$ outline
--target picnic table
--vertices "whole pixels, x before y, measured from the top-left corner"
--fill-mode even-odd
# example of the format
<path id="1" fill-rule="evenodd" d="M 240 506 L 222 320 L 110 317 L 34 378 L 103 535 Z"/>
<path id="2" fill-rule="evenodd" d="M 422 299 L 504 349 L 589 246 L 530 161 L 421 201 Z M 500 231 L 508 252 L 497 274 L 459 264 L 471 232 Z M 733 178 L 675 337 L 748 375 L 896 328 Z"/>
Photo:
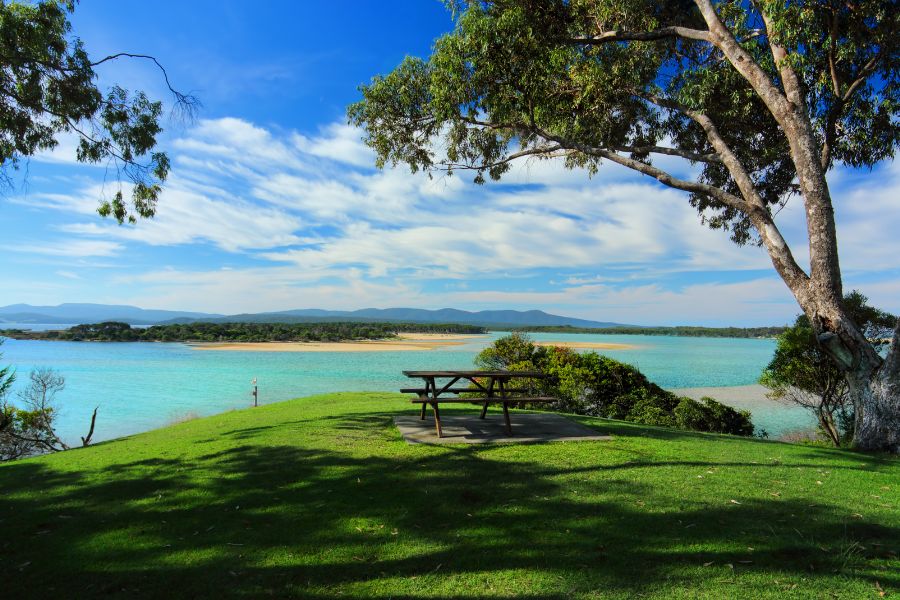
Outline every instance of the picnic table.
<path id="1" fill-rule="evenodd" d="M 424 380 L 424 387 L 410 388 L 402 388 L 400 393 L 410 393 L 418 395 L 411 402 L 421 404 L 420 419 L 425 420 L 426 406 L 431 405 L 434 417 L 437 436 L 442 437 L 439 407 L 439 403 L 460 403 L 483 404 L 479 419 L 485 419 L 489 404 L 495 403 L 502 404 L 506 430 L 509 435 L 513 434 L 508 407 L 512 404 L 531 403 L 545 403 L 557 401 L 555 397 L 529 395 L 530 389 L 515 386 L 514 379 L 541 379 L 547 377 L 543 372 L 532 371 L 448 370 L 446 371 L 403 371 L 404 375 L 413 379 L 418 378 Z"/>

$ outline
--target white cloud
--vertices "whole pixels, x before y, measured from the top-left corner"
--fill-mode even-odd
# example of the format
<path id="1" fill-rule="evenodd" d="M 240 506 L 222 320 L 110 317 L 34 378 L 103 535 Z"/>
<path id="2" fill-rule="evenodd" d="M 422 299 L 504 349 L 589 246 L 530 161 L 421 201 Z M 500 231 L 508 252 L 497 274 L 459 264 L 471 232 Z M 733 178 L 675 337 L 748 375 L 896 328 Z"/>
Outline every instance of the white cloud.
<path id="1" fill-rule="evenodd" d="M 409 173 L 405 167 L 377 171 L 357 129 L 332 123 L 311 136 L 275 131 L 238 119 L 202 120 L 172 144 L 174 166 L 155 219 L 124 228 L 94 216 L 98 199 L 111 194 L 97 183 L 74 193 L 41 193 L 17 202 L 64 215 L 55 228 L 78 236 L 97 253 L 83 256 L 107 256 L 138 243 L 154 246 L 207 245 L 226 253 L 217 257 L 223 263 L 237 259 L 237 270 L 157 270 L 129 283 L 144 286 L 160 306 L 207 309 L 203 299 L 241 296 L 240 290 L 254 290 L 239 310 L 306 306 L 353 307 L 398 303 L 424 306 L 466 303 L 469 308 L 509 305 L 564 310 L 587 317 L 632 322 L 660 322 L 655 311 L 686 323 L 733 317 L 744 321 L 797 312 L 776 276 L 749 284 L 707 284 L 672 290 L 671 280 L 690 280 L 691 273 L 729 273 L 771 269 L 771 262 L 760 248 L 734 246 L 725 232 L 706 229 L 684 194 L 607 163 L 593 179 L 583 170 L 566 170 L 560 161 L 519 160 L 503 182 L 475 186 L 465 171 L 452 177 Z M 841 177 L 835 194 L 844 269 L 868 281 L 894 266 L 890 261 L 900 250 L 900 219 L 894 206 L 900 193 L 900 169 L 892 165 L 870 182 Z M 794 201 L 777 217 L 801 264 L 807 259 L 802 204 Z M 549 284 L 529 292 L 504 291 L 503 278 L 538 273 L 567 282 L 562 289 Z M 463 283 L 470 278 L 500 281 L 493 291 L 422 292 L 440 278 Z M 271 265 L 240 268 L 243 260 Z M 680 174 L 692 170 L 679 161 Z"/>
<path id="2" fill-rule="evenodd" d="M 502 307 L 519 306 L 553 306 L 565 314 L 591 319 L 643 325 L 710 324 L 721 325 L 768 325 L 790 322 L 799 309 L 783 283 L 775 277 L 728 284 L 702 284 L 686 286 L 677 290 L 669 290 L 657 284 L 646 284 L 622 287 L 599 284 L 578 285 L 551 291 L 506 292 L 501 290 L 451 293 L 446 296 L 450 302 Z"/>
<path id="3" fill-rule="evenodd" d="M 424 305 L 428 300 L 419 300 L 420 295 L 416 288 L 395 282 L 387 283 L 369 281 L 357 270 L 345 270 L 339 273 L 324 271 L 304 271 L 292 268 L 270 267 L 247 269 L 220 269 L 209 271 L 193 271 L 174 269 L 163 269 L 132 276 L 117 277 L 116 283 L 127 288 L 139 288 L 141 293 L 121 298 L 123 302 L 174 310 L 182 309 L 186 306 L 202 306 L 203 310 L 231 314 L 245 312 L 275 311 L 296 308 L 327 308 L 337 310 L 351 310 L 360 308 L 360 302 L 365 301 L 366 306 L 390 307 L 396 305 L 398 296 L 404 298 L 404 304 Z"/>
<path id="4" fill-rule="evenodd" d="M 323 128 L 320 136 L 310 138 L 297 133 L 292 136 L 292 142 L 301 152 L 328 159 L 361 167 L 371 168 L 374 163 L 375 157 L 374 152 L 362 142 L 362 132 L 357 128 L 341 123 L 333 123 Z"/>
<path id="5" fill-rule="evenodd" d="M 69 239 L 53 242 L 28 243 L 4 245 L 5 250 L 26 254 L 36 254 L 40 255 L 77 258 L 84 257 L 98 257 L 113 256 L 119 254 L 125 248 L 120 244 L 115 242 L 100 240 Z"/>
<path id="6" fill-rule="evenodd" d="M 269 248 L 298 243 L 302 240 L 293 233 L 302 227 L 300 219 L 281 210 L 259 206 L 236 197 L 225 200 L 207 196 L 192 190 L 190 185 L 183 185 L 174 177 L 161 196 L 156 216 L 152 219 L 142 221 L 136 226 L 118 225 L 113 222 L 95 219 L 89 222 L 71 223 L 59 226 L 61 230 L 71 233 L 111 239 L 142 242 L 154 246 L 176 245 L 194 243 L 210 243 L 229 252 Z M 85 202 L 102 195 L 101 189 L 95 187 L 81 192 Z"/>

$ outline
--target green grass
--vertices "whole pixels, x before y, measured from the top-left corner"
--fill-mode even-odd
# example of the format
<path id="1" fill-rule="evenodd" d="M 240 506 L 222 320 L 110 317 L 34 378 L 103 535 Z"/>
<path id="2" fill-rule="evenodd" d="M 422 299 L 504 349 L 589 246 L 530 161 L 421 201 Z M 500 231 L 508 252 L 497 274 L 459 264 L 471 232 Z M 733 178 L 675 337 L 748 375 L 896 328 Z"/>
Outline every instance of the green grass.
<path id="1" fill-rule="evenodd" d="M 392 424 L 392 415 L 416 410 L 397 394 L 344 394 L 308 398 L 201 419 L 85 449 L 0 465 L 0 597 L 355 597 L 728 598 L 879 598 L 879 589 L 900 596 L 900 463 L 896 459 L 723 436 L 698 434 L 585 418 L 579 420 L 615 437 L 613 441 L 510 445 L 446 446 L 406 445 Z"/>

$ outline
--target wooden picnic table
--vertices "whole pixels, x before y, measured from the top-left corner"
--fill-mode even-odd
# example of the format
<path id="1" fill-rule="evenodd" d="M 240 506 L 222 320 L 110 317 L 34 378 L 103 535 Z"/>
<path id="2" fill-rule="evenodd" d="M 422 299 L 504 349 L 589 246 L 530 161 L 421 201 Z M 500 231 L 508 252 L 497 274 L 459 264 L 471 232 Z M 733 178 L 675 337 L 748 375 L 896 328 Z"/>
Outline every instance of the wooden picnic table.
<path id="1" fill-rule="evenodd" d="M 434 415 L 437 437 L 442 437 L 439 407 L 439 403 L 466 403 L 483 405 L 479 418 L 485 419 L 489 403 L 502 404 L 506 430 L 509 435 L 513 435 L 509 412 L 509 404 L 554 402 L 558 398 L 528 395 L 531 390 L 508 385 L 517 379 L 541 379 L 547 377 L 544 373 L 536 371 L 447 370 L 441 371 L 403 371 L 404 375 L 410 378 L 418 378 L 424 380 L 425 388 L 402 388 L 400 393 L 412 393 L 418 396 L 411 402 L 421 404 L 420 419 L 425 420 L 426 405 L 430 405 Z M 468 382 L 461 386 L 456 385 L 461 381 Z"/>

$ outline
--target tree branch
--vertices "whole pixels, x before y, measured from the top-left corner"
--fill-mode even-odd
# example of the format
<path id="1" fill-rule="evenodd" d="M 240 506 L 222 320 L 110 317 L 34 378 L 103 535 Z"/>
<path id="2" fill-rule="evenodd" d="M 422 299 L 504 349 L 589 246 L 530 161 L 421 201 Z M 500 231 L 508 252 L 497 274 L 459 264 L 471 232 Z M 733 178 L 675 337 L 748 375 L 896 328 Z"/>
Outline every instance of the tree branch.
<path id="1" fill-rule="evenodd" d="M 726 205 L 741 211 L 745 210 L 745 202 L 740 198 L 720 188 L 706 184 L 680 179 L 663 170 L 640 161 L 619 155 L 615 151 L 603 148 L 593 147 L 567 140 L 544 131 L 538 130 L 539 135 L 558 144 L 563 148 L 577 151 L 587 155 L 601 157 L 651 177 L 670 187 L 713 197 Z"/>
<path id="2" fill-rule="evenodd" d="M 90 425 L 89 431 L 85 437 L 81 437 L 83 447 L 88 446 L 91 442 L 95 427 L 95 423 L 99 406 L 94 409 L 91 420 Z"/>
<path id="3" fill-rule="evenodd" d="M 738 71 L 757 93 L 785 134 L 790 148 L 790 154 L 801 189 L 807 214 L 807 228 L 810 256 L 810 278 L 833 295 L 837 302 L 842 295 L 842 285 L 837 247 L 833 208 L 824 170 L 821 163 L 821 150 L 808 114 L 802 108 L 803 104 L 794 104 L 778 88 L 767 73 L 737 41 L 733 34 L 720 19 L 711 0 L 694 0 L 707 24 L 712 35 L 712 43 L 721 50 L 734 68 Z M 813 310 L 808 301 L 809 290 L 803 291 L 786 281 L 803 309 Z"/>
<path id="4" fill-rule="evenodd" d="M 791 117 L 791 104 L 783 93 L 778 88 L 767 73 L 739 43 L 732 33 L 721 21 L 710 0 L 694 0 L 709 28 L 710 36 L 709 41 L 721 51 L 733 66 L 748 82 L 754 89 L 782 127 L 786 128 L 786 120 Z"/>
<path id="5" fill-rule="evenodd" d="M 772 28 L 771 18 L 759 7 L 759 11 L 766 28 L 769 47 L 776 67 L 779 71 L 784 89 L 788 100 L 796 106 L 801 108 L 805 107 L 805 102 L 803 97 L 802 88 L 798 76 L 787 60 L 787 53 L 784 48 L 774 41 L 771 34 Z"/>
<path id="6" fill-rule="evenodd" d="M 189 119 L 193 119 L 197 111 L 201 106 L 199 99 L 191 94 L 185 94 L 175 89 L 171 83 L 166 69 L 154 56 L 134 53 L 120 52 L 90 63 L 91 68 L 122 57 L 144 59 L 152 61 L 162 73 L 167 87 L 176 99 L 176 105 L 180 110 L 184 111 L 185 116 Z"/>
<path id="7" fill-rule="evenodd" d="M 554 146 L 545 146 L 524 150 L 510 154 L 502 159 L 491 163 L 483 163 L 479 165 L 474 164 L 445 162 L 439 163 L 442 167 L 466 170 L 482 170 L 506 164 L 518 158 L 528 156 L 543 155 L 547 157 L 552 157 L 554 152 L 557 152 L 563 149 L 560 145 Z"/>
<path id="8" fill-rule="evenodd" d="M 622 41 L 652 41 L 676 37 L 710 42 L 709 31 L 693 29 L 679 26 L 670 26 L 651 31 L 640 32 L 612 30 L 604 31 L 592 36 L 577 38 L 568 38 L 565 42 L 575 45 L 602 45 L 608 43 Z"/>
<path id="9" fill-rule="evenodd" d="M 641 154 L 649 153 L 675 156 L 687 159 L 694 162 L 717 163 L 722 163 L 721 157 L 716 153 L 701 154 L 675 148 L 655 146 L 616 146 L 615 150 L 621 152 L 625 152 Z"/>

